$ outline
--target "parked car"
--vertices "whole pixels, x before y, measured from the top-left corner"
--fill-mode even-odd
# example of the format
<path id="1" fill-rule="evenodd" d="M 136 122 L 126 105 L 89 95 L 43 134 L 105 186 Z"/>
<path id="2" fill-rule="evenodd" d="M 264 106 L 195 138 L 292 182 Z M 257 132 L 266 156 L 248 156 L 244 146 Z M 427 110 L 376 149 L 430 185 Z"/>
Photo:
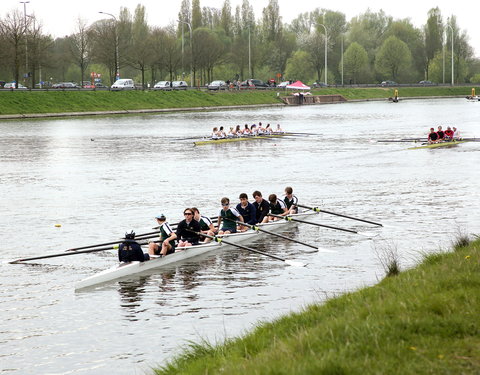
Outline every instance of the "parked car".
<path id="1" fill-rule="evenodd" d="M 83 88 L 87 88 L 91 89 L 95 88 L 95 85 L 93 84 L 89 81 L 84 81 L 82 82 L 82 86 Z"/>
<path id="2" fill-rule="evenodd" d="M 188 84 L 184 81 L 173 81 L 172 84 L 172 88 L 176 90 L 186 90 L 188 88 Z"/>
<path id="3" fill-rule="evenodd" d="M 133 80 L 131 79 L 119 79 L 111 86 L 111 90 L 114 91 L 128 90 L 132 90 L 135 89 L 135 85 Z"/>
<path id="4" fill-rule="evenodd" d="M 261 80 L 255 79 L 249 79 L 244 81 L 240 83 L 240 88 L 265 88 L 269 87 L 269 85 Z"/>
<path id="5" fill-rule="evenodd" d="M 290 84 L 290 81 L 285 81 L 280 83 L 276 86 L 279 88 L 284 88 Z"/>
<path id="6" fill-rule="evenodd" d="M 3 88 L 6 83 L 5 81 L 0 81 L 0 88 Z"/>
<path id="7" fill-rule="evenodd" d="M 15 82 L 11 82 L 9 83 L 5 83 L 4 88 L 7 89 L 16 89 L 16 84 Z M 18 84 L 18 88 L 17 89 L 21 90 L 25 90 L 28 88 L 22 85 L 23 84 Z"/>
<path id="8" fill-rule="evenodd" d="M 172 88 L 171 82 L 169 81 L 160 81 L 156 83 L 153 88 L 155 90 L 171 90 Z"/>
<path id="9" fill-rule="evenodd" d="M 70 88 L 68 89 L 78 88 L 78 86 L 76 83 L 72 82 L 61 82 L 52 85 L 52 88 L 62 88 L 60 89 Z"/>
<path id="10" fill-rule="evenodd" d="M 109 87 L 100 82 L 96 82 L 98 83 L 95 83 L 95 88 L 100 89 L 105 89 Z"/>
<path id="11" fill-rule="evenodd" d="M 381 84 L 382 87 L 388 86 L 392 86 L 399 85 L 394 81 L 389 80 L 385 81 L 382 81 Z"/>
<path id="12" fill-rule="evenodd" d="M 220 80 L 216 80 L 207 85 L 208 90 L 223 90 L 227 89 L 227 85 L 225 81 Z"/>
<path id="13" fill-rule="evenodd" d="M 312 85 L 313 89 L 314 88 L 329 87 L 329 85 L 323 82 L 314 82 Z"/>
<path id="14" fill-rule="evenodd" d="M 434 83 L 428 80 L 423 80 L 418 82 L 420 83 L 418 84 L 421 84 L 425 86 L 428 85 L 434 85 Z"/>

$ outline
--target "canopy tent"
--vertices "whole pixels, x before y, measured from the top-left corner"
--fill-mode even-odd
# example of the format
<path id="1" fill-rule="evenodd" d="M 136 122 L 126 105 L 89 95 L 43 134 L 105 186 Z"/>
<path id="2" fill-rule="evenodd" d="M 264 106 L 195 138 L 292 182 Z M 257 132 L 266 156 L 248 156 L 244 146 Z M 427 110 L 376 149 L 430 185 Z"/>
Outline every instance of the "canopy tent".
<path id="1" fill-rule="evenodd" d="M 293 83 L 286 86 L 287 89 L 295 89 L 306 90 L 310 90 L 310 87 L 306 85 L 300 81 L 297 81 Z"/>

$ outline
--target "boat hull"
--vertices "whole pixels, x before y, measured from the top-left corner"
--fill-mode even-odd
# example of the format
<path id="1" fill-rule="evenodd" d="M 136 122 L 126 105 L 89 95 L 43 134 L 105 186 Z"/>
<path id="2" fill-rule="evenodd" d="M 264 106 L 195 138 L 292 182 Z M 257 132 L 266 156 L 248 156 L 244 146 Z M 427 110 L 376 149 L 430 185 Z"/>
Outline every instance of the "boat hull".
<path id="1" fill-rule="evenodd" d="M 233 142 L 237 142 L 255 140 L 265 140 L 275 138 L 282 137 L 286 134 L 273 134 L 269 135 L 261 135 L 257 136 L 239 137 L 229 138 L 213 139 L 209 139 L 197 141 L 194 142 L 194 145 L 197 146 L 213 144 L 219 144 Z"/>
<path id="2" fill-rule="evenodd" d="M 176 252 L 167 256 L 160 258 L 156 258 L 143 262 L 133 262 L 121 264 L 95 274 L 82 280 L 75 285 L 75 290 L 79 290 L 93 287 L 105 283 L 130 276 L 150 270 L 165 267 L 177 263 L 181 263 L 188 259 L 198 256 L 225 246 L 232 246 L 224 243 L 212 241 L 208 243 L 190 247 L 188 247 L 180 252 L 178 247 Z M 238 243 L 250 242 L 264 235 L 264 233 L 251 230 L 228 235 L 219 236 L 229 242 Z M 283 220 L 258 225 L 269 231 L 281 230 L 283 228 L 296 224 L 296 222 Z M 306 212 L 290 216 L 299 218 L 319 214 L 315 212 Z"/>
<path id="3" fill-rule="evenodd" d="M 424 149 L 431 149 L 438 148 L 451 147 L 456 146 L 462 143 L 464 143 L 467 141 L 448 141 L 450 142 L 446 142 L 430 144 L 419 146 L 409 148 L 409 150 Z"/>

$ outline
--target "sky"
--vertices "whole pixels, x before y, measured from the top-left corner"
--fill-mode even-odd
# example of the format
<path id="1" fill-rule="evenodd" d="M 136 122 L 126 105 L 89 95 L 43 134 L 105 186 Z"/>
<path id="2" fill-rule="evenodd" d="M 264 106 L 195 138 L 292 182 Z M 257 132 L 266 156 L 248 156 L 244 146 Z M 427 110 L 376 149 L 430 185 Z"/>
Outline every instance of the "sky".
<path id="1" fill-rule="evenodd" d="M 343 12 L 348 21 L 353 17 L 365 12 L 368 8 L 372 11 L 376 12 L 382 9 L 387 15 L 397 19 L 409 18 L 416 27 L 422 27 L 426 22 L 429 9 L 439 6 L 444 19 L 452 15 L 456 15 L 458 24 L 470 37 L 470 45 L 474 48 L 476 56 L 480 56 L 480 34 L 475 28 L 478 22 L 478 15 L 473 9 L 470 1 L 461 0 L 457 3 L 450 0 L 423 1 L 415 0 L 392 1 L 376 0 L 363 1 L 359 0 L 339 0 L 323 3 L 319 1 L 305 0 L 298 2 L 294 0 L 278 0 L 281 15 L 284 22 L 290 22 L 301 13 L 311 11 L 318 7 Z M 148 23 L 153 26 L 164 26 L 176 21 L 182 0 L 84 0 L 80 1 L 64 0 L 30 0 L 26 7 L 27 14 L 35 14 L 41 21 L 44 31 L 55 37 L 60 37 L 74 33 L 76 21 L 79 17 L 90 23 L 105 17 L 99 11 L 107 12 L 118 16 L 120 7 L 127 7 L 133 12 L 138 3 L 145 5 L 148 18 Z M 18 9 L 23 12 L 24 6 L 17 0 L 1 0 L 0 11 L 0 16 L 3 17 L 14 9 Z M 257 19 L 261 18 L 263 8 L 268 5 L 268 0 L 249 0 Z M 206 6 L 218 8 L 222 7 L 224 0 L 200 0 L 201 7 Z M 233 11 L 237 5 L 241 5 L 242 0 L 229 0 Z"/>

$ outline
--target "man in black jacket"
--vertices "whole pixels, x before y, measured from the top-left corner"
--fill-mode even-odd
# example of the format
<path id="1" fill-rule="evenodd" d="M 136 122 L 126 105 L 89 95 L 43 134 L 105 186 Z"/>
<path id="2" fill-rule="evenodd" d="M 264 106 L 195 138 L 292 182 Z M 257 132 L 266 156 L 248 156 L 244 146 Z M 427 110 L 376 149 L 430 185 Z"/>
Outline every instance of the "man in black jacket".
<path id="1" fill-rule="evenodd" d="M 200 223 L 194 219 L 194 214 L 192 208 L 185 208 L 184 213 L 185 219 L 178 224 L 176 233 L 178 240 L 178 248 L 191 246 L 199 243 L 200 236 L 194 232 L 200 233 L 201 231 Z"/>
<path id="2" fill-rule="evenodd" d="M 118 256 L 120 262 L 128 263 L 134 261 L 143 262 L 150 259 L 148 254 L 144 254 L 142 250 L 140 245 L 135 241 L 135 232 L 131 231 L 130 233 L 125 233 L 125 241 L 120 244 L 118 250 Z"/>

